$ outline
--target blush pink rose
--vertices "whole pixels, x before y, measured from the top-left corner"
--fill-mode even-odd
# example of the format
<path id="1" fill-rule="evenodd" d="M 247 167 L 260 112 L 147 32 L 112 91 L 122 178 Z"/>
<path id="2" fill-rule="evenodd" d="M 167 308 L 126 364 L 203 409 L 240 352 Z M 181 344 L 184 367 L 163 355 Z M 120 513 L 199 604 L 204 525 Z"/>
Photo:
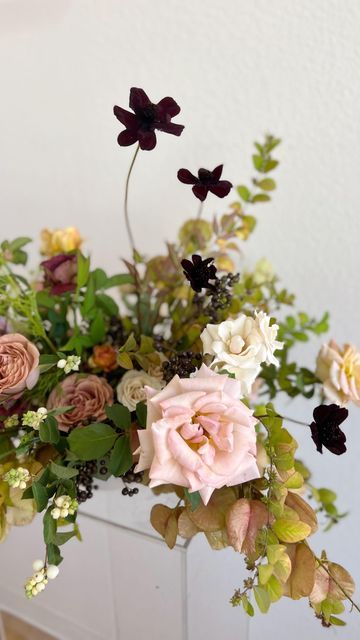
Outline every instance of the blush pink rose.
<path id="1" fill-rule="evenodd" d="M 39 375 L 39 352 L 35 345 L 22 335 L 17 333 L 10 333 L 0 336 L 0 399 L 17 399 L 27 389 L 32 389 L 37 382 Z"/>
<path id="2" fill-rule="evenodd" d="M 86 375 L 72 374 L 63 380 L 50 394 L 47 405 L 47 409 L 50 410 L 60 407 L 73 405 L 74 409 L 66 413 L 57 416 L 58 425 L 60 430 L 65 432 L 69 431 L 72 427 L 92 421 L 100 421 L 106 419 L 105 406 L 113 404 L 113 388 L 107 383 L 106 379 L 95 375 Z"/>
<path id="3" fill-rule="evenodd" d="M 176 375 L 161 392 L 147 387 L 147 429 L 138 431 L 140 446 L 138 451 L 140 457 L 136 472 L 149 468 L 150 487 L 171 483 L 188 488 L 190 492 L 199 491 L 205 505 L 207 504 L 214 490 L 226 486 L 233 486 L 259 477 L 259 472 L 256 462 L 256 435 L 255 428 L 256 420 L 246 405 L 240 401 L 241 387 L 240 382 L 225 375 L 216 374 L 203 364 L 194 377 L 182 379 Z"/>

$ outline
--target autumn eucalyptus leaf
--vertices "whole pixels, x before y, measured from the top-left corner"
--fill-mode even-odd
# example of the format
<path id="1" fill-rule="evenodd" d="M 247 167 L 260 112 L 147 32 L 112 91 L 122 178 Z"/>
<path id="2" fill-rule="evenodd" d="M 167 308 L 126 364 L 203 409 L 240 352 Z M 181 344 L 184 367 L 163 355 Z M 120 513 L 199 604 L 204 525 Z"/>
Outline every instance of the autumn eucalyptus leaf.
<path id="1" fill-rule="evenodd" d="M 229 543 L 226 528 L 218 531 L 212 532 L 205 532 L 206 538 L 211 548 L 215 550 L 221 550 L 229 546 Z"/>
<path id="2" fill-rule="evenodd" d="M 176 509 L 172 509 L 164 505 L 158 504 L 153 506 L 150 516 L 151 523 L 154 528 L 164 539 L 169 548 L 171 549 L 175 546 L 178 532 L 178 518 L 180 511 Z"/>
<path id="3" fill-rule="evenodd" d="M 188 509 L 184 509 L 180 515 L 178 521 L 178 531 L 180 536 L 186 539 L 190 539 L 199 532 L 199 530 L 190 517 L 188 513 Z"/>
<path id="4" fill-rule="evenodd" d="M 279 539 L 280 541 L 290 543 L 295 543 L 305 539 L 310 535 L 311 531 L 311 527 L 307 524 L 303 522 L 283 518 L 279 518 L 272 526 L 272 529 Z"/>
<path id="5" fill-rule="evenodd" d="M 226 519 L 227 530 L 229 538 L 229 542 L 234 548 L 237 551 L 250 555 L 255 552 L 255 544 L 257 535 L 260 530 L 269 523 L 273 521 L 273 517 L 263 503 L 258 500 L 248 500 L 243 498 L 236 501 L 227 512 Z"/>
<path id="6" fill-rule="evenodd" d="M 263 587 L 256 585 L 253 590 L 256 602 L 261 613 L 267 613 L 271 603 L 270 597 L 266 589 Z"/>
<path id="7" fill-rule="evenodd" d="M 320 566 L 317 567 L 315 573 L 315 581 L 313 589 L 310 595 L 310 600 L 311 604 L 316 604 L 323 601 L 327 598 L 331 598 L 335 600 L 343 600 L 347 598 L 343 591 L 345 591 L 347 595 L 351 597 L 355 589 L 354 581 L 348 571 L 338 564 L 327 561 L 325 565 L 328 571 L 328 573 L 324 567 Z"/>
<path id="8" fill-rule="evenodd" d="M 275 575 L 272 575 L 267 582 L 266 587 L 266 589 L 269 595 L 270 599 L 272 603 L 277 601 L 282 597 L 283 593 L 283 587 L 281 583 Z"/>
<path id="9" fill-rule="evenodd" d="M 236 500 L 236 494 L 233 488 L 225 487 L 214 492 L 211 497 L 209 502 L 206 506 L 202 503 L 193 511 L 188 512 L 190 517 L 199 530 L 206 532 L 214 532 L 223 529 L 225 526 L 225 515 L 229 508 Z"/>
<path id="10" fill-rule="evenodd" d="M 314 586 L 315 576 L 316 561 L 314 556 L 307 544 L 303 543 L 287 545 L 287 550 L 291 563 L 291 573 L 284 587 L 284 595 L 285 595 L 295 600 L 309 596 L 312 591 Z"/>
<path id="11" fill-rule="evenodd" d="M 265 565 L 261 565 L 258 567 L 258 571 L 259 581 L 261 585 L 265 585 L 268 581 L 272 575 L 274 567 L 270 564 L 263 564 Z"/>
<path id="12" fill-rule="evenodd" d="M 297 494 L 290 492 L 289 491 L 285 501 L 287 506 L 294 510 L 298 515 L 301 522 L 308 524 L 311 528 L 311 533 L 315 533 L 318 528 L 318 525 L 316 513 L 312 508 L 302 497 Z"/>

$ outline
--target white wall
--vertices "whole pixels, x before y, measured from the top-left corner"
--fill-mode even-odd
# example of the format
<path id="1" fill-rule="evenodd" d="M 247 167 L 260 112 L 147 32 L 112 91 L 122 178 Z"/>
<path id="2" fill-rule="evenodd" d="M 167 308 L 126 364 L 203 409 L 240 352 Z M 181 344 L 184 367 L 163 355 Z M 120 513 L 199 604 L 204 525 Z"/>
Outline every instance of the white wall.
<path id="1" fill-rule="evenodd" d="M 267 129 L 285 139 L 280 152 L 282 164 L 278 172 L 279 189 L 271 205 L 259 205 L 260 228 L 246 248 L 252 261 L 266 254 L 271 259 L 287 286 L 298 293 L 299 306 L 317 315 L 324 309 L 332 310 L 333 335 L 339 341 L 352 341 L 360 346 L 358 280 L 359 276 L 360 196 L 359 163 L 360 158 L 359 83 L 360 53 L 360 3 L 356 0 L 196 0 L 0 0 L 0 203 L 2 236 L 37 235 L 41 228 L 73 224 L 80 227 L 97 263 L 109 269 L 118 269 L 118 259 L 129 254 L 121 212 L 123 183 L 132 150 L 116 146 L 116 137 L 120 128 L 111 111 L 115 103 L 126 106 L 130 86 L 144 87 L 155 100 L 171 94 L 183 108 L 177 122 L 187 125 L 181 139 L 159 134 L 156 150 L 142 153 L 135 170 L 131 194 L 133 223 L 139 249 L 152 253 L 161 251 L 163 240 L 173 238 L 180 223 L 195 212 L 191 191 L 176 180 L 178 167 L 211 167 L 224 161 L 226 176 L 236 183 L 246 179 L 251 171 L 250 158 L 252 140 Z M 340 459 L 315 453 L 306 438 L 303 444 L 313 462 L 319 484 L 332 484 L 351 513 L 347 521 L 317 543 L 326 546 L 360 578 L 358 535 L 360 512 L 355 471 L 360 450 L 360 437 L 357 431 L 358 410 L 352 407 L 347 429 L 350 451 Z M 251 640 L 257 640 L 261 630 L 274 630 L 280 619 L 291 624 L 292 637 L 300 639 L 306 631 L 314 640 L 325 633 L 309 616 L 309 612 L 286 601 L 265 618 L 259 617 L 251 625 Z M 342 637 L 355 638 L 360 620 L 355 613 Z M 296 413 L 304 418 L 309 416 L 310 405 L 297 404 Z M 206 209 L 211 215 L 219 204 L 210 198 Z M 277 638 L 288 637 L 283 622 Z M 316 344 L 305 358 L 316 353 Z"/>

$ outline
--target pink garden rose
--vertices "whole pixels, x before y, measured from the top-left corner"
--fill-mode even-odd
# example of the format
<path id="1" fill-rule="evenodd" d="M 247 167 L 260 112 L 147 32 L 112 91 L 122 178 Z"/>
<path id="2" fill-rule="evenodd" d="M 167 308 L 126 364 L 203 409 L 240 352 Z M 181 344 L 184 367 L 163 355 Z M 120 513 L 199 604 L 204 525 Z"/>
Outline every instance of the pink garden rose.
<path id="1" fill-rule="evenodd" d="M 233 486 L 259 477 L 259 472 L 256 462 L 256 435 L 254 427 L 257 422 L 252 413 L 239 399 L 241 391 L 240 382 L 227 376 L 214 373 L 204 364 L 194 377 L 182 379 L 177 374 L 161 392 L 147 387 L 147 429 L 138 431 L 140 443 L 140 457 L 136 472 L 149 468 L 150 487 L 171 483 L 188 488 L 190 492 L 199 491 L 205 505 L 207 504 L 214 490 L 226 486 Z"/>
<path id="2" fill-rule="evenodd" d="M 316 375 L 323 383 L 323 389 L 327 399 L 342 406 L 350 401 L 360 404 L 360 353 L 355 347 L 349 344 L 345 344 L 342 348 L 332 339 L 328 344 L 323 345 L 317 357 L 316 370 Z"/>
<path id="3" fill-rule="evenodd" d="M 39 352 L 35 345 L 22 335 L 17 333 L 10 333 L 0 336 L 0 400 L 19 398 L 26 389 L 32 389 L 37 382 L 39 375 Z"/>
<path id="4" fill-rule="evenodd" d="M 104 378 L 94 375 L 88 375 L 72 374 L 63 380 L 50 394 L 47 405 L 47 409 L 50 410 L 60 407 L 67 406 L 74 406 L 74 409 L 64 414 L 57 416 L 58 425 L 60 430 L 68 432 L 72 427 L 92 421 L 97 422 L 106 419 L 105 406 L 113 404 L 113 391 L 111 387 Z"/>

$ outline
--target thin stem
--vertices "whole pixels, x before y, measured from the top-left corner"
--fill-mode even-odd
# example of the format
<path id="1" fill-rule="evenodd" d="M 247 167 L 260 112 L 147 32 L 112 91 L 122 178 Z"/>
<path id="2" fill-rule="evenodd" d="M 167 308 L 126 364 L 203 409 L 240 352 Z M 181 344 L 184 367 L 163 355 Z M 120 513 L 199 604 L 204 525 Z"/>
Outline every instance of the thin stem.
<path id="1" fill-rule="evenodd" d="M 304 426 L 309 427 L 309 424 L 289 417 L 288 416 L 284 416 L 277 414 L 276 413 L 276 417 L 298 424 Z M 255 416 L 257 419 L 261 421 L 263 419 L 269 417 L 266 415 L 262 415 L 260 416 Z"/>
<path id="2" fill-rule="evenodd" d="M 326 562 L 315 556 L 315 559 L 322 568 L 324 569 L 331 579 L 336 585 L 340 590 L 346 598 L 359 613 L 360 613 L 360 609 L 359 605 L 357 605 L 351 597 L 337 580 L 327 566 Z"/>
<path id="3" fill-rule="evenodd" d="M 203 209 L 204 201 L 200 201 L 200 202 L 197 215 L 197 219 L 200 219 L 202 214 Z"/>
<path id="4" fill-rule="evenodd" d="M 280 416 L 284 419 L 283 420 L 291 421 L 290 422 L 304 426 L 310 427 L 309 426 L 309 424 L 292 418 L 285 416 Z"/>
<path id="5" fill-rule="evenodd" d="M 132 251 L 132 257 L 135 250 L 135 246 L 134 239 L 131 228 L 128 210 L 128 200 L 129 184 L 130 178 L 136 158 L 140 148 L 139 143 L 136 148 L 135 152 L 130 165 L 126 180 L 125 189 L 124 206 L 124 210 L 125 222 L 128 236 Z"/>

